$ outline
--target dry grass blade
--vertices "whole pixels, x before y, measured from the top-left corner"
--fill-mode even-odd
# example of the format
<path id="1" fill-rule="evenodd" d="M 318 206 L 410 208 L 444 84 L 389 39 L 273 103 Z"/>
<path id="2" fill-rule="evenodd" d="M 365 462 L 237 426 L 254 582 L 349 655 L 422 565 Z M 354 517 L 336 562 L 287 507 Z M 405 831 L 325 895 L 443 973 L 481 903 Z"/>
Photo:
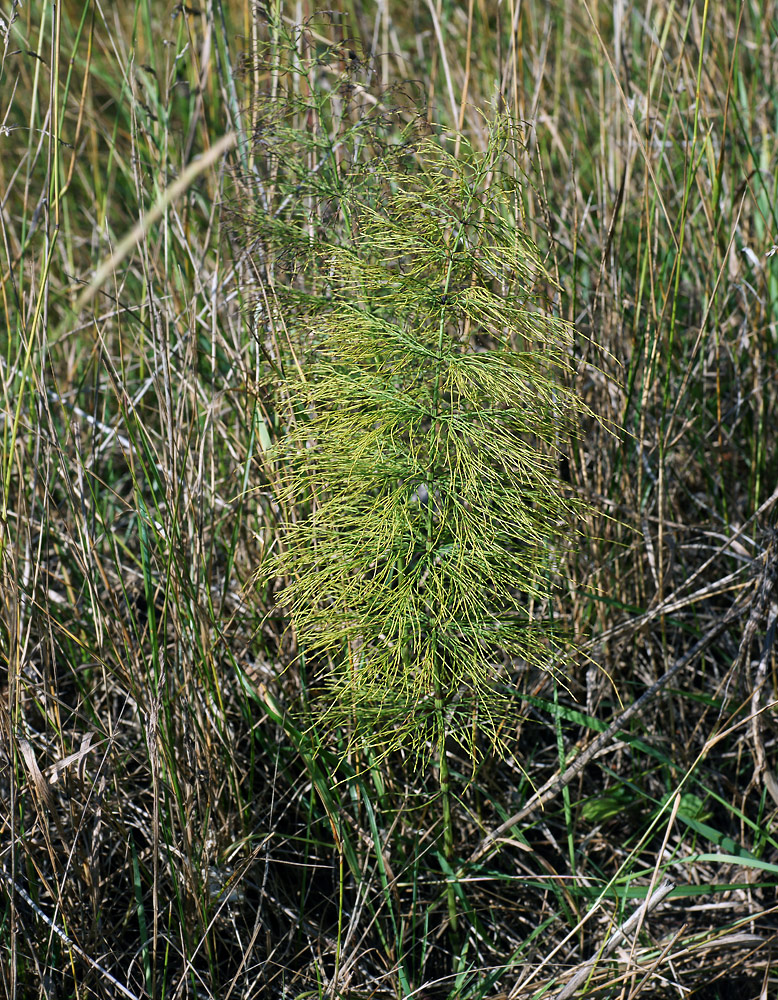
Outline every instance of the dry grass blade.
<path id="1" fill-rule="evenodd" d="M 131 991 L 110 973 L 88 955 L 52 920 L 44 912 L 26 892 L 23 888 L 11 880 L 6 872 L 0 867 L 0 876 L 3 880 L 7 890 L 19 896 L 44 922 L 69 950 L 70 949 L 116 989 L 121 995 L 126 997 L 130 1000 L 139 1000 L 138 996 Z"/>
<path id="2" fill-rule="evenodd" d="M 642 905 L 637 908 L 630 916 L 612 935 L 593 958 L 584 964 L 572 977 L 562 990 L 555 996 L 555 1000 L 569 1000 L 583 983 L 587 981 L 598 962 L 604 960 L 638 928 L 644 921 L 647 915 L 659 906 L 675 887 L 675 883 L 669 879 L 665 879 Z"/>
<path id="3" fill-rule="evenodd" d="M 737 606 L 715 625 L 685 654 L 681 657 L 646 691 L 611 722 L 605 730 L 574 758 L 573 762 L 563 773 L 552 778 L 541 788 L 532 794 L 521 810 L 507 819 L 485 837 L 470 857 L 471 862 L 478 860 L 510 829 L 518 826 L 537 809 L 543 807 L 570 784 L 599 752 L 609 744 L 628 721 L 645 709 L 652 699 L 678 674 L 698 657 L 736 621 L 744 615 L 747 609 Z"/>
<path id="4" fill-rule="evenodd" d="M 197 177 L 218 161 L 231 149 L 236 145 L 236 133 L 228 133 L 217 140 L 211 148 L 195 161 L 187 166 L 180 177 L 167 188 L 149 211 L 139 220 L 135 226 L 120 242 L 109 258 L 101 264 L 87 286 L 79 295 L 73 309 L 77 315 L 89 304 L 107 279 L 116 272 L 117 268 L 144 239 L 155 224 L 163 215 L 168 208 L 189 189 Z"/>

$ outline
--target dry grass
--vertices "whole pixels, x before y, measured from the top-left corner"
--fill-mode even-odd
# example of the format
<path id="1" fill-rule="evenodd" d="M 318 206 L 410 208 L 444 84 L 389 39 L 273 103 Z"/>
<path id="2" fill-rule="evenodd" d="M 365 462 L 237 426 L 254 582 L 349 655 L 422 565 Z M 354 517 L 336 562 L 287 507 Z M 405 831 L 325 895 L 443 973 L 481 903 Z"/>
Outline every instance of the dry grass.
<path id="1" fill-rule="evenodd" d="M 554 995 L 663 875 L 678 887 L 636 936 L 599 965 L 579 996 L 754 998 L 774 992 L 776 877 L 775 680 L 778 331 L 778 262 L 767 254 L 776 237 L 776 6 L 769 0 L 740 3 L 513 2 L 342 4 L 315 18 L 306 3 L 280 11 L 298 46 L 285 49 L 259 5 L 216 0 L 197 9 L 140 1 L 128 8 L 75 0 L 56 6 L 7 0 L 0 12 L 0 394 L 0 651 L 0 982 L 6 997 L 534 997 Z M 433 771 L 414 771 L 403 757 L 348 759 L 300 728 L 294 710 L 308 699 L 309 672 L 295 656 L 294 638 L 255 575 L 264 551 L 280 538 L 265 447 L 280 428 L 260 378 L 285 329 L 258 329 L 257 304 L 279 274 L 250 241 L 248 206 L 284 203 L 271 156 L 266 96 L 284 83 L 304 99 L 346 75 L 367 112 L 391 94 L 393 105 L 460 128 L 475 145 L 487 141 L 481 112 L 497 99 L 528 126 L 520 157 L 525 221 L 560 289 L 547 289 L 551 308 L 575 324 L 579 395 L 597 416 L 568 447 L 562 471 L 594 508 L 586 533 L 566 556 L 552 612 L 579 642 L 564 674 L 524 672 L 513 753 L 473 763 L 451 751 L 455 865 L 445 859 L 441 802 Z M 506 825 L 588 743 L 705 636 L 712 638 L 545 805 Z M 460 926 L 449 927 L 446 884 L 455 887 Z M 259 57 L 269 43 L 283 61 L 274 73 Z M 231 132 L 237 146 L 221 156 L 216 143 Z M 316 123 L 302 116 L 290 122 L 302 134 Z"/>

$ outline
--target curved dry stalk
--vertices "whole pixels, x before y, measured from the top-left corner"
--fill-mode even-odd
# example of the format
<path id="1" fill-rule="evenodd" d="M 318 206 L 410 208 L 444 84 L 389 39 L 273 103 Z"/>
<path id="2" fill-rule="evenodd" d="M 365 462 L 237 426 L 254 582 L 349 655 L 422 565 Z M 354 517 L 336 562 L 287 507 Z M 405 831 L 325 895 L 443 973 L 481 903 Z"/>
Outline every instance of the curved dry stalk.
<path id="1" fill-rule="evenodd" d="M 578 970 L 569 982 L 556 996 L 553 1000 L 569 1000 L 580 986 L 587 980 L 598 962 L 608 957 L 644 921 L 646 916 L 660 905 L 675 887 L 675 883 L 669 879 L 665 879 L 657 889 L 639 906 L 634 911 L 613 934 L 599 951 Z"/>

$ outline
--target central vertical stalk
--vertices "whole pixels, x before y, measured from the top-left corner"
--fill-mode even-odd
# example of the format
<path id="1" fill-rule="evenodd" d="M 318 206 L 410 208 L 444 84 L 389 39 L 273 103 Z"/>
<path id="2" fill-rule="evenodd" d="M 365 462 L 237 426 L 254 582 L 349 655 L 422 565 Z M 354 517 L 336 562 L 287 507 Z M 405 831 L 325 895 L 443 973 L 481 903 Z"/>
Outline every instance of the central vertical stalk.
<path id="1" fill-rule="evenodd" d="M 438 750 L 438 773 L 443 813 L 443 831 L 444 853 L 449 869 L 453 869 L 454 844 L 450 792 L 450 779 L 446 748 L 444 706 L 439 675 L 436 681 L 435 704 L 438 727 L 440 731 Z M 446 894 L 449 920 L 451 931 L 456 933 L 458 925 L 458 919 L 455 892 L 450 873 L 446 872 Z"/>
<path id="2" fill-rule="evenodd" d="M 432 608 L 433 625 L 431 639 L 432 643 L 431 652 L 434 668 L 434 700 L 436 725 L 438 740 L 438 774 L 443 814 L 443 837 L 444 855 L 449 869 L 446 873 L 446 895 L 450 929 L 453 935 L 457 932 L 458 920 L 455 892 L 450 873 L 453 868 L 454 845 L 450 790 L 450 776 L 446 751 L 445 687 L 438 642 L 436 609 Z M 433 560 L 434 511 L 437 491 L 434 476 L 440 432 L 439 418 L 441 387 L 444 366 L 443 351 L 446 329 L 446 312 L 444 304 L 448 297 L 453 268 L 455 247 L 459 239 L 459 232 L 452 247 L 452 254 L 449 260 L 442 297 L 438 336 L 438 352 L 436 377 L 433 396 L 431 438 L 433 450 L 430 456 L 430 473 L 428 487 L 427 528 L 427 559 Z M 445 501 L 441 498 L 442 505 L 445 509 Z M 440 515 L 445 516 L 442 509 Z"/>

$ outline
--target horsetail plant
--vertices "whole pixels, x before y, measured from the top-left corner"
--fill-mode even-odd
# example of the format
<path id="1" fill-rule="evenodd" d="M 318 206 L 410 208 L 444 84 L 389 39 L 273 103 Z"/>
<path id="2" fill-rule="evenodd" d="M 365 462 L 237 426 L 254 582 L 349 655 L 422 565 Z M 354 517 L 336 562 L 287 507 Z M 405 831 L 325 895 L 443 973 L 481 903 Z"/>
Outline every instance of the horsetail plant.
<path id="1" fill-rule="evenodd" d="M 571 364 L 569 327 L 540 306 L 536 290 L 546 279 L 537 251 L 518 224 L 520 190 L 506 168 L 517 131 L 503 120 L 492 126 L 487 151 L 479 152 L 454 135 L 420 137 L 371 163 L 369 184 L 351 186 L 354 195 L 342 209 L 349 226 L 343 240 L 316 240 L 313 228 L 268 225 L 272 243 L 310 265 L 321 294 L 295 298 L 285 325 L 297 325 L 304 345 L 275 389 L 286 402 L 283 432 L 273 454 L 280 474 L 279 503 L 287 514 L 282 547 L 266 559 L 262 575 L 286 581 L 279 599 L 294 624 L 299 647 L 323 672 L 317 727 L 347 735 L 349 746 L 387 753 L 402 747 L 437 764 L 442 799 L 445 857 L 450 863 L 454 849 L 446 743 L 457 742 L 475 756 L 497 743 L 514 699 L 505 694 L 518 668 L 550 662 L 550 631 L 530 610 L 547 596 L 558 541 L 576 506 L 557 480 L 557 442 L 572 430 L 580 407 L 564 376 Z M 453 888 L 448 897 L 451 926 L 457 929 Z"/>

